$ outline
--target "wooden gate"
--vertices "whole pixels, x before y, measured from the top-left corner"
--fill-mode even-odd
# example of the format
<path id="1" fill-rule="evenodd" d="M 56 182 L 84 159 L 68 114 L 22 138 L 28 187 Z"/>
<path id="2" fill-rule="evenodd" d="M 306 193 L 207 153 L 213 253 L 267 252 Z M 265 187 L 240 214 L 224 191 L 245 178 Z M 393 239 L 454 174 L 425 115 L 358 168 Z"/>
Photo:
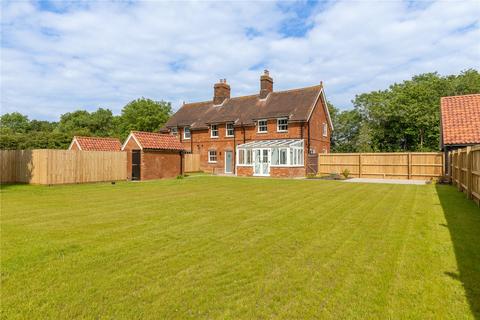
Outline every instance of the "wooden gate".
<path id="1" fill-rule="evenodd" d="M 316 153 L 314 154 L 309 154 L 307 155 L 306 170 L 307 175 L 316 175 L 318 172 L 318 154 Z"/>

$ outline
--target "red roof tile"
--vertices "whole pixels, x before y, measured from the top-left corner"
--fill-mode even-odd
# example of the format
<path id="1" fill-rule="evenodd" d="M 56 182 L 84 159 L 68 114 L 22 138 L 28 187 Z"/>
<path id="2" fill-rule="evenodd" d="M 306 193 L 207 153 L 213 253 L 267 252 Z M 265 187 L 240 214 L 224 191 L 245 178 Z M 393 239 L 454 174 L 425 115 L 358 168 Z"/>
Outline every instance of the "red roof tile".
<path id="1" fill-rule="evenodd" d="M 164 134 L 148 132 L 132 131 L 133 136 L 143 149 L 171 150 L 176 150 L 180 151 L 184 150 L 184 147 L 177 137 L 169 134 Z"/>
<path id="2" fill-rule="evenodd" d="M 441 97 L 441 110 L 442 126 L 443 144 L 446 145 L 480 143 L 480 94 L 472 94 L 468 95 Z"/>
<path id="3" fill-rule="evenodd" d="M 120 140 L 115 138 L 95 137 L 88 137 L 76 136 L 72 139 L 77 142 L 80 147 L 81 151 L 121 151 L 121 144 Z"/>

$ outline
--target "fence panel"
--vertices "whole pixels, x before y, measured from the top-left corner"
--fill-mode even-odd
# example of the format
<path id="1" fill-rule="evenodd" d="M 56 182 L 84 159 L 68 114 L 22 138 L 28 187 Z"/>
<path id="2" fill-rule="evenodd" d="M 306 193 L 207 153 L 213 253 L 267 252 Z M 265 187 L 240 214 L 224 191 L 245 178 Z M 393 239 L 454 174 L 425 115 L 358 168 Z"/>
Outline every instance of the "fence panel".
<path id="1" fill-rule="evenodd" d="M 375 178 L 406 179 L 422 179 L 422 180 L 440 177 L 444 174 L 443 170 L 444 160 L 442 153 L 431 152 L 427 153 L 341 153 L 319 154 L 318 167 L 318 172 L 321 174 L 340 173 L 347 168 L 350 172 L 350 175 L 354 177 Z"/>
<path id="2" fill-rule="evenodd" d="M 451 161 L 450 166 L 451 178 L 452 184 L 456 186 L 459 191 L 466 193 L 467 197 L 473 200 L 480 205 L 480 145 L 455 150 L 449 153 L 449 157 Z"/>
<path id="3" fill-rule="evenodd" d="M 185 154 L 184 157 L 184 171 L 187 172 L 196 172 L 200 171 L 200 154 Z"/>
<path id="4" fill-rule="evenodd" d="M 127 156 L 125 152 L 82 151 L 60 150 L 53 150 L 43 149 L 41 150 L 4 150 L 0 151 L 1 172 L 0 182 L 5 183 L 11 183 L 16 182 L 38 184 L 55 184 L 78 183 L 108 181 L 127 180 Z"/>

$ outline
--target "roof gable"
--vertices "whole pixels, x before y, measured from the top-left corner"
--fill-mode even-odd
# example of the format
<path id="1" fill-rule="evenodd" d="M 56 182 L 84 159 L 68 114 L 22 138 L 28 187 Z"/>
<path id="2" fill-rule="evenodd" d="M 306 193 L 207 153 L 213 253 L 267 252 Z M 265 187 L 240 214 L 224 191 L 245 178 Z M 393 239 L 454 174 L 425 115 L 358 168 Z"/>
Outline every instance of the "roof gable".
<path id="1" fill-rule="evenodd" d="M 208 101 L 185 104 L 170 118 L 165 127 L 185 126 L 189 126 L 193 129 L 199 129 L 208 128 L 209 124 L 214 123 L 233 122 L 237 125 L 241 124 L 246 125 L 254 124 L 254 120 L 268 118 L 288 117 L 290 121 L 307 121 L 316 103 L 323 91 L 322 84 L 315 86 L 276 92 L 272 92 L 264 99 L 260 99 L 259 95 L 254 95 L 230 98 L 226 100 L 220 105 L 214 105 L 212 101 Z M 327 118 L 329 118 L 328 113 L 326 109 Z M 330 126 L 332 125 L 329 119 Z"/>
<path id="2" fill-rule="evenodd" d="M 455 145 L 480 143 L 480 94 L 473 94 L 469 95 L 441 97 L 441 117 L 442 141 L 444 145 Z"/>

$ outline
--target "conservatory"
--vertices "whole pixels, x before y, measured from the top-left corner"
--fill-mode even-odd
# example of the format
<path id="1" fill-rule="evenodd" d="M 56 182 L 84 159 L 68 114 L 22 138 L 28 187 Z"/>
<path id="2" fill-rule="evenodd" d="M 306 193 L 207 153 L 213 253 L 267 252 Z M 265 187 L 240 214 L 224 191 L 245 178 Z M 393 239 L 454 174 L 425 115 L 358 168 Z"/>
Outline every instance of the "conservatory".
<path id="1" fill-rule="evenodd" d="M 253 167 L 253 175 L 258 176 L 270 176 L 270 167 L 304 167 L 304 141 L 301 139 L 283 139 L 281 140 L 272 140 L 254 141 L 243 144 L 237 146 L 236 159 L 236 163 L 237 167 Z"/>

